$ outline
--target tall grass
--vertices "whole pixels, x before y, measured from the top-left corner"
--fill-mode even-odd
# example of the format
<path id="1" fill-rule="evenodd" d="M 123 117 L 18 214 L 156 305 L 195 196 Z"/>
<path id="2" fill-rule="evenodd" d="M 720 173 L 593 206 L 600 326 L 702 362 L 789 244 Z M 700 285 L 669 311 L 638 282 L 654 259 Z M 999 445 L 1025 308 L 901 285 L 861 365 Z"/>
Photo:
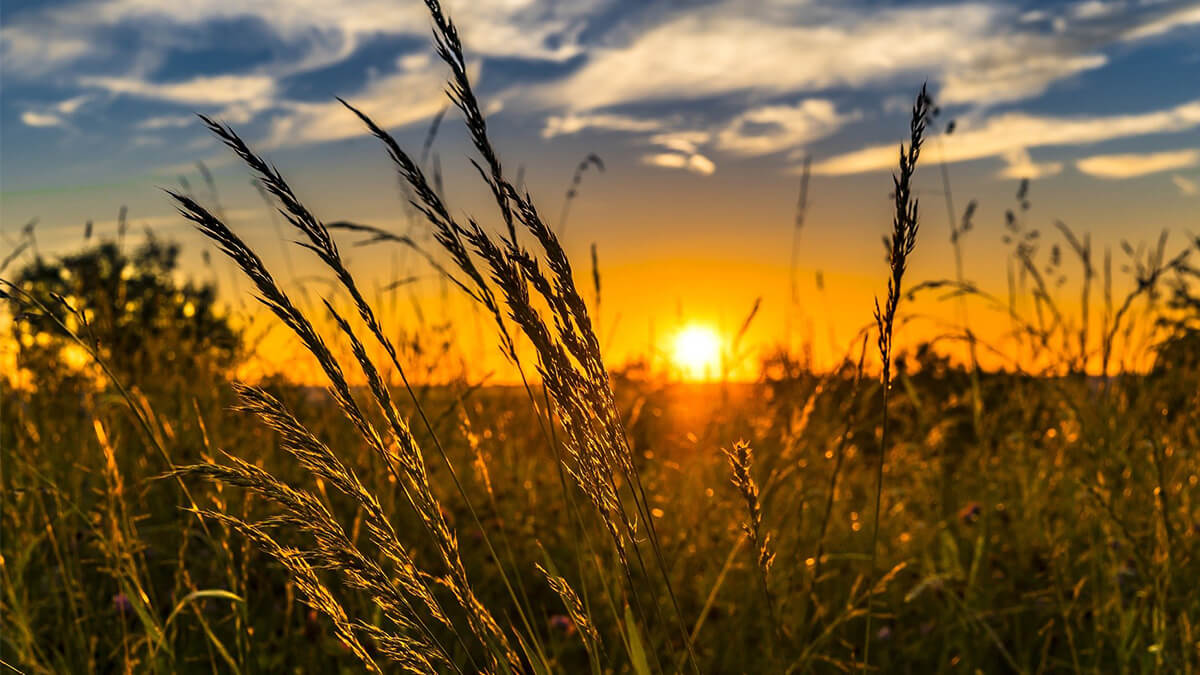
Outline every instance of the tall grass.
<path id="1" fill-rule="evenodd" d="M 907 269 L 908 257 L 915 249 L 918 226 L 918 200 L 912 195 L 912 181 L 914 177 L 932 101 L 923 86 L 913 107 L 910 126 L 910 139 L 908 147 L 900 146 L 899 173 L 893 176 L 895 209 L 888 260 L 891 272 L 888 282 L 887 296 L 882 307 L 876 299 L 874 316 L 878 335 L 878 347 L 882 371 L 882 409 L 881 442 L 877 461 L 875 502 L 871 542 L 871 567 L 868 583 L 869 588 L 877 561 L 879 524 L 883 495 L 884 469 L 888 447 L 889 398 L 896 317 L 900 302 L 903 277 Z M 866 621 L 862 664 L 864 672 L 869 668 L 872 616 L 868 608 Z"/>
<path id="2" fill-rule="evenodd" d="M 483 165 L 475 164 L 494 197 L 508 234 L 494 238 L 472 220 L 466 228 L 455 221 L 420 169 L 384 130 L 346 102 L 387 148 L 446 252 L 475 287 L 466 291 L 495 316 L 504 352 L 516 363 L 516 349 L 496 297 L 502 297 L 509 315 L 537 352 L 539 373 L 552 401 L 555 419 L 563 426 L 564 467 L 596 511 L 609 534 L 628 584 L 627 592 L 644 624 L 650 620 L 635 579 L 656 570 L 665 588 L 693 669 L 698 669 L 640 477 L 633 460 L 585 303 L 575 286 L 571 266 L 553 231 L 543 222 L 531 200 L 507 182 L 467 76 L 463 50 L 454 25 L 433 1 L 427 3 L 434 21 L 437 51 L 451 71 L 450 98 L 465 118 Z M 351 326 L 327 301 L 326 307 L 347 339 L 392 436 L 382 437 L 354 401 L 342 369 L 306 316 L 279 287 L 256 254 L 216 216 L 185 194 L 171 193 L 182 213 L 223 250 L 256 286 L 259 298 L 301 341 L 317 360 L 330 382 L 332 397 L 403 490 L 440 550 L 450 589 L 468 620 L 472 635 L 488 654 L 487 670 L 521 670 L 522 664 L 508 637 L 476 597 L 458 554 L 456 537 L 442 516 L 442 506 L 430 490 L 423 454 L 393 402 L 388 387 Z M 232 129 L 203 117 L 208 127 L 256 173 L 256 179 L 281 205 L 280 212 L 309 240 L 305 244 L 334 275 L 352 300 L 361 321 L 386 352 L 494 557 L 498 556 L 397 357 L 396 351 L 341 257 L 327 227 L 304 206 L 281 175 L 252 151 Z M 364 581 L 371 576 L 386 578 L 381 571 L 362 571 L 365 560 L 312 497 L 238 461 L 231 467 L 200 465 L 180 470 L 249 488 L 285 508 L 294 526 L 307 522 L 317 547 L 309 554 L 348 574 L 347 585 L 378 597 L 387 588 Z M 337 626 L 340 635 L 369 667 L 375 665 L 356 638 L 363 625 L 352 623 L 306 570 L 291 563 L 292 553 L 273 544 L 263 527 L 227 517 L 219 517 L 260 544 L 294 574 L 303 574 L 302 590 Z M 527 632 L 519 642 L 545 660 L 519 599 L 501 565 L 499 570 Z M 541 247 L 542 262 L 519 243 L 516 226 L 521 225 Z M 330 481 L 350 482 L 328 455 L 326 471 L 308 470 Z M 400 631 L 420 624 L 419 617 L 393 613 L 388 616 Z M 644 527 L 653 557 L 649 568 L 635 533 Z M 375 632 L 370 635 L 381 647 L 401 637 L 402 633 Z M 548 318 L 534 306 L 530 288 L 549 311 Z M 401 551 L 399 541 L 376 542 L 384 550 Z M 488 266 L 490 284 L 471 255 Z M 291 417 L 294 435 L 308 432 Z M 276 420 L 288 413 L 272 409 Z M 411 562 L 395 559 L 402 570 Z M 426 642 L 418 647 L 434 654 Z"/>

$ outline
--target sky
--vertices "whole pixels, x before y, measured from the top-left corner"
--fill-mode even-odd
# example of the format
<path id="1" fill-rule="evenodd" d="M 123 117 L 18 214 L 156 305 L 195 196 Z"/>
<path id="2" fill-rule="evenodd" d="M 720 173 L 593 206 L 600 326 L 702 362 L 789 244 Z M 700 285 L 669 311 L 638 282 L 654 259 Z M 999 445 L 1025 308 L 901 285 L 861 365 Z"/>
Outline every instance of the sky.
<path id="1" fill-rule="evenodd" d="M 909 278 L 936 279 L 953 275 L 946 185 L 954 214 L 975 199 L 974 230 L 963 241 L 967 278 L 1000 294 L 1006 283 L 1005 211 L 1014 208 L 1020 179 L 1031 179 L 1025 224 L 1044 231 L 1047 256 L 1056 219 L 1093 236 L 1097 250 L 1154 241 L 1165 228 L 1180 246 L 1200 215 L 1200 3 L 1151 0 L 1052 2 L 918 2 L 535 0 L 446 1 L 460 33 L 504 165 L 518 172 L 553 225 L 563 226 L 565 194 L 576 166 L 591 152 L 604 162 L 585 171 L 561 236 L 584 272 L 595 244 L 604 285 L 600 324 L 616 360 L 659 348 L 665 334 L 700 321 L 730 336 L 761 297 L 749 342 L 806 341 L 826 361 L 842 354 L 886 282 L 880 237 L 891 227 L 890 178 L 915 92 L 926 82 L 940 110 L 915 181 L 924 223 Z M 87 219 L 101 236 L 111 235 L 122 204 L 135 227 L 147 226 L 186 245 L 186 273 L 217 281 L 228 298 L 246 294 L 227 269 L 202 266 L 203 243 L 176 214 L 159 188 L 187 184 L 210 199 L 196 162 L 210 169 L 228 220 L 276 266 L 290 265 L 296 278 L 319 272 L 303 251 L 282 252 L 278 227 L 241 169 L 195 119 L 197 111 L 227 122 L 275 163 L 311 208 L 327 221 L 347 219 L 402 231 L 412 226 L 384 150 L 333 97 L 346 98 L 395 133 L 402 144 L 417 153 L 435 115 L 445 107 L 445 70 L 432 52 L 427 12 L 417 0 L 96 1 L 82 2 L 6 0 L 0 20 L 0 225 L 7 250 L 34 217 L 43 255 L 78 249 Z M 474 175 L 462 121 L 451 111 L 440 128 L 428 165 L 438 164 L 452 206 L 495 226 L 496 214 Z M 356 274 L 382 283 L 402 275 L 432 276 L 416 260 L 378 248 L 352 248 Z M 793 231 L 798 189 L 806 159 L 812 172 L 796 261 L 797 302 L 791 301 Z M 453 314 L 433 279 L 409 289 L 433 313 Z M 945 302 L 919 310 L 946 318 Z M 1001 332 L 1003 319 L 978 319 Z"/>

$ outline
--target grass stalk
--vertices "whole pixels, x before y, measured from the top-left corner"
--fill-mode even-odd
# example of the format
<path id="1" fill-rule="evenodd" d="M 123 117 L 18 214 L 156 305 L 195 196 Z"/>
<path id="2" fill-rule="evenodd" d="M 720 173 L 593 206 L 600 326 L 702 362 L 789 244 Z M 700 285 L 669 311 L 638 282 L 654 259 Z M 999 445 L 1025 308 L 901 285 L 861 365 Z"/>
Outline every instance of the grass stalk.
<path id="1" fill-rule="evenodd" d="M 918 227 L 918 201 L 912 193 L 912 179 L 914 175 L 932 102 L 923 86 L 913 106 L 910 125 L 910 138 L 908 147 L 900 146 L 899 174 L 893 176 L 895 211 L 889 251 L 891 274 L 888 281 L 888 292 L 882 309 L 877 298 L 875 306 L 875 317 L 878 334 L 878 348 L 881 361 L 882 409 L 881 442 L 876 465 L 874 515 L 872 525 L 871 545 L 862 669 L 864 673 L 868 671 L 871 641 L 873 582 L 877 564 L 879 531 L 883 493 L 883 477 L 889 438 L 889 399 L 894 332 L 897 311 L 901 297 L 903 276 L 907 268 L 908 256 L 914 251 Z"/>

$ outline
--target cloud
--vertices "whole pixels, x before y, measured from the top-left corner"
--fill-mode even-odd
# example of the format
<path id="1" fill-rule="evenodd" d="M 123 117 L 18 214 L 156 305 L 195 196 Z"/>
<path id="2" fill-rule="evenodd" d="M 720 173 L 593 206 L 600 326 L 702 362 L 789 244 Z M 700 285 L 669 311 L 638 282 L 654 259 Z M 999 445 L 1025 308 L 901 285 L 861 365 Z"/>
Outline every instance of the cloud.
<path id="1" fill-rule="evenodd" d="M 297 100 L 291 91 L 295 76 L 344 63 L 372 40 L 410 38 L 423 45 L 414 52 L 412 45 L 397 43 L 397 50 L 410 50 L 396 59 L 400 74 L 432 69 L 429 13 L 421 2 L 386 0 L 258 0 L 249 3 L 230 0 L 170 3 L 141 0 L 99 0 L 66 6 L 34 5 L 6 17 L 0 35 L 6 87 L 27 82 L 67 86 L 209 110 L 230 123 L 244 124 L 273 111 L 273 140 L 282 144 L 339 138 L 351 135 L 347 123 L 338 121 L 342 108 L 328 99 L 320 103 Z M 584 0 L 568 3 L 544 3 L 533 0 L 448 0 L 448 8 L 473 59 L 510 58 L 561 63 L 582 53 L 580 38 L 590 16 L 613 0 Z M 232 72 L 225 60 L 211 68 L 201 59 L 193 62 L 204 70 L 181 79 L 166 68 L 180 54 L 206 49 L 226 49 L 221 28 L 235 22 L 254 32 L 259 48 Z M 357 97 L 369 105 L 378 100 L 382 114 L 389 103 L 407 107 L 422 99 L 416 109 L 392 116 L 399 123 L 432 113 L 427 99 L 402 93 L 385 94 L 380 88 L 388 83 L 399 87 L 426 82 L 398 76 L 375 77 Z M 177 117 L 161 114 L 134 125 L 143 131 L 182 126 Z M 64 117 L 72 113 L 39 106 L 32 119 L 49 120 L 48 114 Z M 439 104 L 445 102 L 438 82 Z"/>
<path id="2" fill-rule="evenodd" d="M 716 166 L 711 160 L 703 155 L 696 153 L 689 154 L 676 152 L 663 152 L 665 153 L 650 154 L 643 156 L 642 161 L 647 164 L 667 168 L 682 169 L 705 176 L 710 175 L 715 172 Z"/>
<path id="3" fill-rule="evenodd" d="M 984 104 L 1022 100 L 1039 95 L 1058 82 L 1107 64 L 1103 49 L 1142 27 L 1144 35 L 1162 20 L 1178 26 L 1187 16 L 1164 19 L 1160 13 L 1135 11 L 1120 3 L 1078 6 L 1073 21 L 1058 15 L 1059 31 L 1047 31 L 1040 23 L 1051 16 L 1042 12 L 1035 23 L 1014 8 L 981 2 L 872 9 L 846 4 L 801 3 L 786 7 L 779 3 L 746 4 L 728 1 L 671 15 L 589 50 L 585 64 L 561 81 L 541 88 L 535 95 L 545 104 L 583 112 L 648 101 L 685 101 L 753 92 L 765 96 L 794 96 L 836 87 L 893 86 L 898 81 L 930 78 L 941 89 L 938 102 Z"/>
<path id="4" fill-rule="evenodd" d="M 1189 7 L 1184 7 L 1170 12 L 1130 28 L 1122 35 L 1122 40 L 1127 41 L 1139 40 L 1161 36 L 1177 28 L 1200 24 L 1200 4 Z"/>
<path id="5" fill-rule="evenodd" d="M 1194 196 L 1200 193 L 1200 185 L 1195 181 L 1177 174 L 1172 176 L 1172 181 L 1179 190 L 1182 195 L 1187 196 Z"/>
<path id="6" fill-rule="evenodd" d="M 994 10 L 980 4 L 956 8 L 939 7 L 872 12 L 836 11 L 828 17 L 806 16 L 807 6 L 798 7 L 785 16 L 774 16 L 770 10 L 749 13 L 741 3 L 727 3 L 713 8 L 696 10 L 673 17 L 627 38 L 624 44 L 602 46 L 592 50 L 585 65 L 557 85 L 545 88 L 540 94 L 547 103 L 581 111 L 635 102 L 696 99 L 748 91 L 777 95 L 840 85 L 856 86 L 905 73 L 918 73 L 942 63 L 966 41 L 960 36 L 980 36 L 993 24 Z M 782 58 L 801 49 L 802 58 Z M 825 19 L 820 25 L 804 25 L 818 18 Z"/>
<path id="7" fill-rule="evenodd" d="M 193 124 L 197 124 L 199 121 L 194 115 L 167 115 L 151 117 L 142 120 L 136 124 L 137 128 L 145 130 L 157 130 L 171 128 L 185 127 Z"/>
<path id="8" fill-rule="evenodd" d="M 755 107 L 736 115 L 727 121 L 700 128 L 679 127 L 679 120 L 649 118 L 607 113 L 568 113 L 547 118 L 541 134 L 545 138 L 576 133 L 589 129 L 611 130 L 635 133 L 650 133 L 647 142 L 675 153 L 694 154 L 703 146 L 711 145 L 716 149 L 735 155 L 748 156 L 762 155 L 791 150 L 810 142 L 830 135 L 847 122 L 858 117 L 858 113 L 842 114 L 831 101 L 823 99 L 808 99 L 793 105 L 781 104 Z M 654 163 L 661 166 L 673 166 L 674 159 Z"/>
<path id="9" fill-rule="evenodd" d="M 369 116 L 385 128 L 393 128 L 431 117 L 447 104 L 444 92 L 445 75 L 440 65 L 428 61 L 421 70 L 403 71 L 372 79 L 362 91 L 344 96 L 346 100 Z M 285 104 L 283 113 L 272 119 L 269 136 L 265 143 L 266 147 L 279 147 L 331 141 L 354 137 L 368 133 L 362 122 L 338 101 L 325 103 L 294 102 Z M 479 67 L 469 66 L 470 73 L 474 79 L 479 73 Z"/>
<path id="10" fill-rule="evenodd" d="M 693 134 L 691 154 L 764 155 L 800 146 L 837 132 L 857 116 L 833 101 L 842 89 L 871 87 L 880 100 L 929 78 L 940 103 L 982 107 L 1034 98 L 1062 82 L 1105 66 L 1114 43 L 1152 38 L 1200 22 L 1200 7 L 1092 0 L 1028 11 L 993 1 L 874 4 L 816 0 L 746 3 L 736 0 L 628 7 L 611 0 L 544 2 L 536 0 L 446 0 L 473 59 L 515 59 L 556 64 L 554 68 L 519 68 L 503 100 L 518 112 L 545 116 L 545 138 L 597 129 L 644 135 Z M 391 74 L 374 75 L 354 98 L 399 125 L 434 114 L 442 97 L 425 95 L 426 74 L 435 67 L 426 48 L 415 49 L 397 38 L 429 43 L 429 17 L 421 2 L 406 0 L 208 0 L 174 3 L 145 0 L 98 0 L 61 6 L 35 4 L 7 16 L 0 37 L 6 81 L 50 83 L 210 110 L 236 125 L 269 118 L 271 143 L 293 144 L 331 140 L 363 133 L 335 102 L 298 100 L 297 76 L 351 61 L 366 46 L 387 38 L 402 51 Z M 256 49 L 244 53 L 235 73 L 224 64 L 183 78 L 166 68 L 181 56 L 223 47 L 224 28 L 232 23 L 253 32 Z M 144 131 L 174 127 L 171 111 L 153 110 L 154 117 L 133 124 Z M 684 101 L 717 102 L 697 119 L 669 108 Z M 65 121 L 76 113 L 45 104 L 30 111 Z M 1035 145 L 1010 142 L 987 156 L 1000 156 Z M 679 149 L 651 138 L 650 144 L 678 154 Z M 384 91 L 385 86 L 418 88 L 416 92 Z M 312 81 L 303 79 L 305 97 L 312 95 Z"/>
<path id="11" fill-rule="evenodd" d="M 4 62 L 6 74 L 18 74 L 30 77 L 37 77 L 74 62 L 87 54 L 95 52 L 95 46 L 88 40 L 82 36 L 55 35 L 49 32 L 10 24 L 0 28 L 0 59 Z"/>
<path id="12" fill-rule="evenodd" d="M 1017 151 L 1043 147 L 1086 145 L 1119 138 L 1185 131 L 1200 126 L 1200 99 L 1162 110 L 1127 115 L 1062 117 L 1040 116 L 1014 112 L 996 115 L 981 122 L 968 125 L 967 120 L 943 145 L 941 158 L 949 163 L 1009 155 Z M 866 148 L 829 158 L 812 166 L 815 173 L 829 175 L 851 174 L 891 168 L 896 162 L 897 145 L 891 143 Z"/>
<path id="13" fill-rule="evenodd" d="M 649 138 L 649 142 L 671 151 L 688 155 L 697 153 L 699 148 L 709 142 L 712 136 L 708 131 L 684 130 L 682 131 L 671 131 L 654 135 Z"/>
<path id="14" fill-rule="evenodd" d="M 1096 155 L 1078 160 L 1075 165 L 1078 170 L 1092 176 L 1108 179 L 1125 179 L 1155 173 L 1192 167 L 1200 164 L 1200 150 L 1181 150 L 1153 153 Z"/>
<path id="15" fill-rule="evenodd" d="M 740 155 L 764 155 L 831 135 L 859 115 L 839 115 L 827 95 L 812 97 L 811 93 L 834 88 L 894 87 L 897 81 L 931 78 L 939 104 L 971 105 L 979 115 L 993 105 L 1033 99 L 1060 83 L 1108 65 L 1106 50 L 1119 42 L 1145 38 L 1200 21 L 1200 8 L 1159 8 L 1130 2 L 1090 0 L 1030 13 L 997 3 L 970 3 L 898 7 L 868 11 L 860 5 L 821 3 L 745 3 L 723 0 L 683 13 L 653 13 L 654 21 L 632 22 L 604 43 L 588 49 L 583 65 L 560 80 L 524 87 L 517 100 L 567 111 L 550 117 L 542 134 L 547 137 L 594 127 L 641 134 L 656 131 L 712 134 L 710 138 L 693 144 Z M 1033 163 L 1027 149 L 1045 144 L 1081 144 L 1105 139 L 1110 132 L 1065 122 L 1083 136 L 1074 138 L 1070 129 L 1036 129 L 1033 140 L 984 133 L 973 139 L 975 157 L 1009 157 L 1006 172 L 1047 175 L 1061 171 L 1061 163 Z M 668 106 L 665 118 L 631 116 L 613 111 L 637 105 L 749 99 L 748 111 L 724 121 L 682 125 Z M 877 168 L 892 166 L 894 148 L 858 161 Z M 761 101 L 806 97 L 811 101 L 791 108 Z M 1015 132 L 1036 117 L 1002 119 Z M 825 163 L 826 170 L 843 172 L 865 170 Z M 1059 131 L 1069 131 L 1067 138 L 1052 139 Z M 800 50 L 802 58 L 780 58 Z M 893 102 L 884 94 L 885 108 Z"/>
<path id="16" fill-rule="evenodd" d="M 1026 179 L 1035 180 L 1055 175 L 1061 172 L 1064 165 L 1060 162 L 1046 162 L 1040 163 L 1033 161 L 1027 150 L 1019 149 L 1006 154 L 1004 158 L 1006 165 L 999 173 L 999 177 L 1011 179 Z"/>
<path id="17" fill-rule="evenodd" d="M 69 127 L 68 118 L 74 114 L 84 105 L 91 101 L 93 97 L 89 95 L 80 95 L 48 105 L 35 106 L 22 112 L 20 116 L 21 122 L 27 126 L 43 128 L 54 127 Z"/>
<path id="18" fill-rule="evenodd" d="M 571 112 L 547 118 L 541 134 L 545 138 L 576 133 L 589 129 L 609 130 L 646 134 L 645 142 L 666 151 L 647 155 L 643 159 L 646 163 L 669 168 L 683 168 L 707 175 L 715 171 L 715 164 L 700 151 L 707 147 L 737 156 L 757 156 L 798 149 L 805 144 L 832 134 L 848 121 L 859 118 L 857 113 L 841 114 L 830 100 L 808 99 L 792 105 L 782 104 L 758 106 L 736 115 L 727 121 L 701 126 L 686 126 L 677 119 L 659 119 L 608 113 L 585 113 Z"/>
<path id="19" fill-rule="evenodd" d="M 587 129 L 612 130 L 630 132 L 650 132 L 664 129 L 664 122 L 655 119 L 641 118 L 607 113 L 583 114 L 569 112 L 562 115 L 555 115 L 547 118 L 541 134 L 543 138 L 552 138 L 556 136 L 575 134 Z"/>
<path id="20" fill-rule="evenodd" d="M 808 99 L 793 106 L 785 105 L 773 105 L 754 108 L 737 116 L 716 135 L 716 147 L 731 153 L 742 155 L 762 155 L 792 149 L 831 134 L 856 115 L 841 115 L 831 101 L 822 99 Z"/>
<path id="21" fill-rule="evenodd" d="M 64 115 L 73 115 L 84 105 L 92 101 L 94 97 L 90 95 L 85 94 L 63 100 L 57 103 L 52 106 L 55 111 Z"/>
<path id="22" fill-rule="evenodd" d="M 1051 53 L 1030 55 L 1024 58 L 1019 55 L 1023 48 L 1018 44 L 1012 44 L 1010 53 L 1004 58 L 997 58 L 999 54 L 992 54 L 995 62 L 987 65 L 946 74 L 939 97 L 940 102 L 949 104 L 960 103 L 995 103 L 1021 100 L 1035 96 L 1047 90 L 1051 84 L 1086 71 L 1099 68 L 1107 64 L 1107 57 L 1099 54 L 1090 54 L 1073 56 Z M 996 47 L 995 52 L 1009 51 L 1008 47 Z"/>
<path id="23" fill-rule="evenodd" d="M 53 114 L 33 111 L 26 111 L 21 114 L 20 118 L 23 124 L 32 127 L 43 128 L 65 126 L 65 120 L 58 116 Z"/>
<path id="24" fill-rule="evenodd" d="M 138 49 L 161 53 L 197 40 L 195 33 L 181 30 L 215 23 L 250 19 L 270 37 L 262 42 L 276 52 L 275 58 L 263 67 L 263 73 L 277 77 L 306 72 L 340 63 L 356 52 L 368 40 L 378 37 L 411 37 L 429 40 L 431 22 L 423 3 L 388 0 L 257 0 L 253 2 L 226 0 L 163 3 L 144 0 L 102 0 L 21 13 L 0 31 L 0 42 L 8 74 L 31 78 L 114 51 L 110 33 L 119 28 L 141 36 L 132 42 Z M 531 0 L 472 0 L 447 3 L 450 14 L 459 20 L 458 27 L 473 55 L 563 61 L 581 53 L 578 37 L 589 14 L 598 10 L 608 0 L 589 0 L 567 3 L 542 3 Z"/>
<path id="25" fill-rule="evenodd" d="M 174 82 L 153 82 L 131 77 L 110 77 L 90 76 L 82 77 L 79 81 L 84 86 L 103 89 L 111 93 L 188 105 L 217 106 L 269 100 L 274 96 L 277 86 L 273 78 L 262 75 L 217 75 L 213 76 L 201 76 Z"/>
<path id="26" fill-rule="evenodd" d="M 1124 6 L 1124 2 L 1106 2 L 1102 0 L 1087 0 L 1077 3 L 1070 8 L 1070 13 L 1072 17 L 1085 20 L 1100 18 L 1111 14 L 1119 10 Z"/>

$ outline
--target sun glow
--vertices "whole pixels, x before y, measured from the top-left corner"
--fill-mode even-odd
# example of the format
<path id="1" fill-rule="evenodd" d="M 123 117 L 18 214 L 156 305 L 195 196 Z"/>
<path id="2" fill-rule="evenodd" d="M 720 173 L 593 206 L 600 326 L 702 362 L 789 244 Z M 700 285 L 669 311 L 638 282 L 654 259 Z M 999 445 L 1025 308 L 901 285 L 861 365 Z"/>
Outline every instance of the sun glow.
<path id="1" fill-rule="evenodd" d="M 716 331 L 706 325 L 692 324 L 680 330 L 676 335 L 673 344 L 672 361 L 684 379 L 695 380 L 705 380 L 719 375 L 721 360 L 721 340 Z"/>

